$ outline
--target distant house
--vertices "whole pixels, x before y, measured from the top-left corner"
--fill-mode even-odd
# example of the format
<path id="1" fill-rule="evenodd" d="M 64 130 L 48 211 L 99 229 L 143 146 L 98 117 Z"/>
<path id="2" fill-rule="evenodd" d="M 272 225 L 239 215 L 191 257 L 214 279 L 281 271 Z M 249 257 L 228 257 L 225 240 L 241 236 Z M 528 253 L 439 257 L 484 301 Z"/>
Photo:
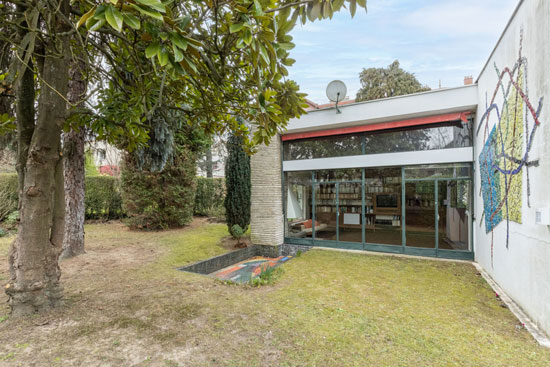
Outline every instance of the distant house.
<path id="1" fill-rule="evenodd" d="M 101 141 L 97 141 L 90 144 L 86 149 L 92 153 L 95 166 L 96 166 L 101 174 L 107 174 L 113 176 L 118 176 L 120 173 L 120 164 L 122 157 L 122 152 L 115 147 L 105 142 Z"/>

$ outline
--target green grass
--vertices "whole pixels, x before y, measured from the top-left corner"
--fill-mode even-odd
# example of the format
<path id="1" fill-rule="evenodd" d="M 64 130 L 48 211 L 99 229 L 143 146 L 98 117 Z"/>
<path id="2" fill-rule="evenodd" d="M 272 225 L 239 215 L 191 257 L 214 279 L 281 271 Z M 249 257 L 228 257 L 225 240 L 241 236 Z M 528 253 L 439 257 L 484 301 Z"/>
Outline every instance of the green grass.
<path id="1" fill-rule="evenodd" d="M 219 242 L 227 235 L 227 226 L 208 224 L 182 230 L 143 233 L 125 230 L 121 225 L 99 224 L 86 227 L 88 254 L 62 264 L 64 272 L 72 266 L 78 271 L 64 278 L 67 306 L 54 316 L 47 328 L 36 327 L 30 320 L 20 321 L 10 319 L 0 322 L 0 356 L 4 364 L 37 365 L 124 365 L 146 361 L 144 365 L 237 366 L 424 366 L 550 366 L 550 351 L 539 346 L 495 296 L 491 289 L 470 264 L 317 250 L 304 253 L 281 266 L 275 284 L 265 287 L 246 287 L 224 284 L 208 277 L 177 271 L 177 267 L 226 252 Z M 90 267 L 92 262 L 104 261 L 95 268 Z M 124 256 L 132 257 L 132 261 L 126 264 Z"/>

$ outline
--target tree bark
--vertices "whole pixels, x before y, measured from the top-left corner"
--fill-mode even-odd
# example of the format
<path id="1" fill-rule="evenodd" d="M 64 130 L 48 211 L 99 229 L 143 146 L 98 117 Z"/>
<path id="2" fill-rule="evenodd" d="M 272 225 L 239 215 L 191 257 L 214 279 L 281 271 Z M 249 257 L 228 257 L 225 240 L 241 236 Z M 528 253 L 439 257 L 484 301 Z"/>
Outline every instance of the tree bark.
<path id="1" fill-rule="evenodd" d="M 19 168 L 23 183 L 20 200 L 20 220 L 17 237 L 10 252 L 10 279 L 5 290 L 8 295 L 12 316 L 24 315 L 49 309 L 57 305 L 62 295 L 58 258 L 61 250 L 64 224 L 64 205 L 60 158 L 60 142 L 61 132 L 66 116 L 67 106 L 64 98 L 67 94 L 69 44 L 67 35 L 63 35 L 69 27 L 57 13 L 51 13 L 52 35 L 44 45 L 45 55 L 41 78 L 41 91 L 38 101 L 38 116 L 25 159 L 25 166 Z M 58 11 L 68 16 L 69 0 L 63 0 Z"/>
<path id="2" fill-rule="evenodd" d="M 65 202 L 65 211 L 66 215 L 64 239 L 62 248 L 61 259 L 73 257 L 85 253 L 84 244 L 84 231 L 85 209 L 84 203 L 85 189 L 85 131 L 83 127 L 78 130 L 72 129 L 70 131 L 63 134 L 63 142 Z M 75 61 L 71 65 L 68 95 L 68 100 L 73 104 L 77 104 L 82 98 L 85 92 L 86 87 L 83 75 L 84 65 L 80 62 Z"/>

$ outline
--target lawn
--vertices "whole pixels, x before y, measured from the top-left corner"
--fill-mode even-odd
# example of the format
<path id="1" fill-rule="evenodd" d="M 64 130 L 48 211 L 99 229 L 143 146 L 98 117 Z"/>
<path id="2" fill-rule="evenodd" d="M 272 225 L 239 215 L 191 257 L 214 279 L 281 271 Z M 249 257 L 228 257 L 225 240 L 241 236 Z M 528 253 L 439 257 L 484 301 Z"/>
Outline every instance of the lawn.
<path id="1" fill-rule="evenodd" d="M 61 262 L 66 304 L 54 312 L 21 320 L 6 318 L 5 294 L 0 295 L 0 366 L 346 366 L 550 366 L 550 351 L 540 347 L 502 304 L 470 264 L 318 250 L 309 251 L 283 265 L 284 272 L 275 285 L 255 288 L 224 284 L 209 277 L 177 271 L 176 267 L 228 251 L 221 242 L 227 231 L 225 226 L 197 220 L 190 226 L 181 230 L 141 233 L 128 230 L 121 223 L 95 224 L 86 226 L 87 254 Z M 1 283 L 7 279 L 7 250 L 11 239 L 0 239 Z"/>

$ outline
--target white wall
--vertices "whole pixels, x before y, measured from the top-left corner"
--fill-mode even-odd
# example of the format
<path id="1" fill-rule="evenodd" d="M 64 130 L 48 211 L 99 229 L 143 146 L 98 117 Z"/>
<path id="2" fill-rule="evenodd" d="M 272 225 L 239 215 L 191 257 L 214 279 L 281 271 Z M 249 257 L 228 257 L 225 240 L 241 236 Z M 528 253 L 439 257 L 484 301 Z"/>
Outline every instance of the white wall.
<path id="1" fill-rule="evenodd" d="M 476 130 L 486 109 L 485 104 L 490 102 L 498 81 L 495 65 L 502 71 L 506 67 L 513 68 L 520 54 L 521 34 L 523 28 L 523 41 L 521 55 L 527 58 L 527 75 L 523 89 L 536 110 L 540 98 L 545 97 L 540 116 L 540 126 L 535 135 L 532 148 L 529 154 L 529 160 L 539 160 L 539 166 L 529 168 L 529 177 L 531 193 L 530 198 L 531 208 L 527 203 L 527 170 L 523 169 L 521 174 L 515 177 L 522 180 L 521 201 L 521 224 L 510 221 L 508 248 L 506 248 L 507 229 L 505 220 L 499 223 L 492 232 L 486 233 L 484 218 L 482 218 L 484 206 L 480 191 L 480 162 L 476 162 L 475 213 L 476 220 L 474 227 L 476 260 L 511 297 L 516 301 L 541 329 L 550 335 L 550 227 L 535 224 L 535 211 L 537 207 L 550 207 L 550 0 L 524 0 L 519 6 L 478 80 L 479 99 L 476 120 Z M 484 146 L 484 127 L 476 137 L 475 152 L 476 161 Z M 502 91 L 498 90 L 495 101 L 500 108 L 503 104 Z M 497 122 L 496 114 L 492 113 L 489 123 L 489 131 Z M 533 119 L 529 116 L 529 131 L 533 125 Z M 524 135 L 522 148 L 525 153 L 526 145 Z M 507 88 L 509 79 L 507 76 L 503 88 Z M 523 117 L 527 107 L 524 103 Z"/>

